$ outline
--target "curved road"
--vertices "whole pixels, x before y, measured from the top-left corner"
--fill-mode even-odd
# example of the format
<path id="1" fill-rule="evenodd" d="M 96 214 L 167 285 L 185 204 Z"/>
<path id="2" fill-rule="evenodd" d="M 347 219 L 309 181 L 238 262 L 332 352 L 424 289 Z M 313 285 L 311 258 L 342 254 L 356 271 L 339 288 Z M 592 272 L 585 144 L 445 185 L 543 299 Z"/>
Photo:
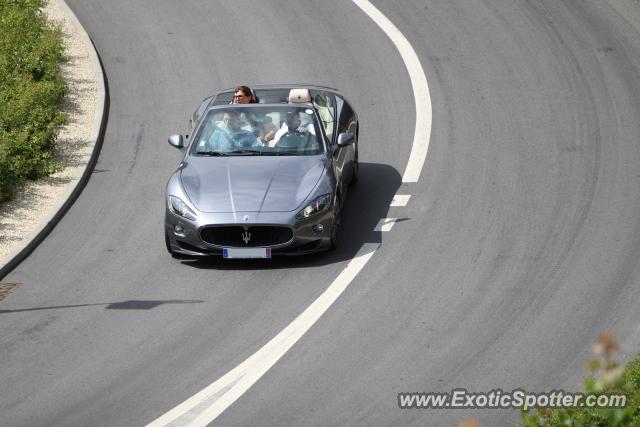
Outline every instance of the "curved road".
<path id="1" fill-rule="evenodd" d="M 433 107 L 433 126 L 428 159 L 417 185 L 400 182 L 413 139 L 414 111 L 411 84 L 398 52 L 383 32 L 354 3 L 336 0 L 293 2 L 278 0 L 221 2 L 152 0 L 68 1 L 95 42 L 109 79 L 111 108 L 104 144 L 95 172 L 81 196 L 48 238 L 3 281 L 24 284 L 0 304 L 0 425 L 145 425 L 225 374 L 270 340 L 323 292 L 364 242 L 382 243 L 379 251 L 333 306 L 272 369 L 215 421 L 221 425 L 454 425 L 472 415 L 488 426 L 517 421 L 517 411 L 399 410 L 398 391 L 447 391 L 459 387 L 477 391 L 520 388 L 535 392 L 557 388 L 578 391 L 592 342 L 601 331 L 616 330 L 631 358 L 640 348 L 639 316 L 640 196 L 640 6 L 633 0 L 404 1 L 377 0 L 373 3 L 399 28 L 417 52 L 429 80 Z M 184 130 L 190 113 L 204 95 L 240 82 L 263 83 L 277 81 L 305 81 L 342 88 L 361 118 L 361 182 L 347 202 L 342 248 L 326 256 L 244 263 L 174 261 L 165 252 L 162 232 L 164 183 L 181 156 L 165 142 L 168 134 Z M 380 217 L 401 217 L 390 233 L 372 232 Z M 413 195 L 407 208 L 387 207 L 395 192 Z"/>

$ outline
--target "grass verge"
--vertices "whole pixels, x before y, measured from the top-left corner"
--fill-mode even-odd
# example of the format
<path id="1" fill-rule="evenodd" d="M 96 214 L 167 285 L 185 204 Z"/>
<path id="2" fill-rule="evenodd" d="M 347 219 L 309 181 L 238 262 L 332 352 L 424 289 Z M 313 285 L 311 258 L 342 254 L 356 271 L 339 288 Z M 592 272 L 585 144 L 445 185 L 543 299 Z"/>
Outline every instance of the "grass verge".
<path id="1" fill-rule="evenodd" d="M 60 111 L 59 106 L 66 90 L 60 71 L 60 64 L 65 61 L 63 44 L 60 29 L 48 21 L 42 11 L 46 0 L 1 0 L 0 5 L 0 202 L 10 199 L 16 189 L 26 181 L 46 176 L 62 168 L 54 159 L 55 141 L 58 129 L 66 121 L 66 115 Z"/>

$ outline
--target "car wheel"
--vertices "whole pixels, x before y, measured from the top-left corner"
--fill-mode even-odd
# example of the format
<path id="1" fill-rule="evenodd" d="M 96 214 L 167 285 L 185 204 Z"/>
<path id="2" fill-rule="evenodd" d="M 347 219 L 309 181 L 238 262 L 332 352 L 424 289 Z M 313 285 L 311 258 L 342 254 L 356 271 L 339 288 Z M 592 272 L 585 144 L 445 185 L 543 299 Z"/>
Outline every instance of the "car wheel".
<path id="1" fill-rule="evenodd" d="M 340 230 L 341 224 L 341 219 L 340 200 L 337 196 L 334 205 L 334 212 L 331 231 L 330 246 L 330 250 L 337 248 L 339 241 Z"/>
<path id="2" fill-rule="evenodd" d="M 356 158 L 353 164 L 353 172 L 350 183 L 348 183 L 352 186 L 357 184 L 359 180 L 359 163 L 356 156 Z"/>

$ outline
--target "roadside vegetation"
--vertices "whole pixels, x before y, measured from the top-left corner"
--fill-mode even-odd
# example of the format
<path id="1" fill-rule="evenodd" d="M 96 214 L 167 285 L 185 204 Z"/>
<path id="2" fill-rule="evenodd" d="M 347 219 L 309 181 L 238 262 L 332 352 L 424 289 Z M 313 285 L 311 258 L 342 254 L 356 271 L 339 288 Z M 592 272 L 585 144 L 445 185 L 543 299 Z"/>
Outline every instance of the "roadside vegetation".
<path id="1" fill-rule="evenodd" d="M 640 426 L 640 356 L 628 363 L 626 367 L 621 366 L 615 359 L 615 354 L 619 349 L 612 333 L 600 336 L 593 347 L 593 359 L 587 364 L 590 374 L 585 380 L 585 386 L 582 392 L 590 394 L 617 394 L 626 396 L 626 408 L 539 408 L 533 411 L 521 411 L 522 427 L 625 427 Z"/>
<path id="2" fill-rule="evenodd" d="M 41 9 L 46 0 L 0 0 L 0 202 L 10 199 L 16 189 L 26 181 L 46 176 L 60 169 L 54 158 L 55 140 L 59 126 L 65 122 L 67 116 L 59 110 L 59 104 L 65 93 L 65 86 L 58 67 L 64 60 L 64 49 L 59 29 L 48 22 Z"/>

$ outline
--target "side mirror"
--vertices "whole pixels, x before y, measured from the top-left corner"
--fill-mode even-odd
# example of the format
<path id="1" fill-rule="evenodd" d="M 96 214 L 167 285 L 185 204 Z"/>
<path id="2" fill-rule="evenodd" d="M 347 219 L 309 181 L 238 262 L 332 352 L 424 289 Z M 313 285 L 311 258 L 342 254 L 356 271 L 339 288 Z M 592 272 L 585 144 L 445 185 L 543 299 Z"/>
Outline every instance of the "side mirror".
<path id="1" fill-rule="evenodd" d="M 178 134 L 173 134 L 175 135 L 171 135 L 168 139 L 168 143 L 173 146 L 177 148 L 184 148 L 184 139 L 182 135 Z"/>
<path id="2" fill-rule="evenodd" d="M 350 145 L 354 143 L 354 134 L 350 133 L 346 132 L 348 133 L 341 133 L 338 135 L 337 144 L 340 147 L 344 147 Z"/>

